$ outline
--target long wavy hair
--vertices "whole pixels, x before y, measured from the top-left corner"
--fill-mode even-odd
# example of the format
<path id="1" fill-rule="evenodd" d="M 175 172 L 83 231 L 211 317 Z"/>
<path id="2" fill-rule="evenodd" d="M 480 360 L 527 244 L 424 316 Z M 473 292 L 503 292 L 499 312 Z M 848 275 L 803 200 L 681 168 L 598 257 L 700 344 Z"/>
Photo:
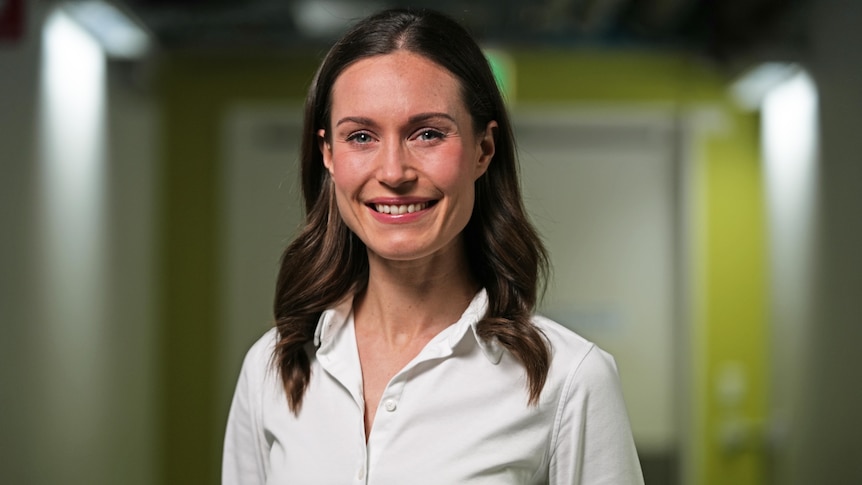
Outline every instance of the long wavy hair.
<path id="1" fill-rule="evenodd" d="M 301 179 L 306 217 L 302 230 L 283 253 L 273 309 L 279 338 L 272 357 L 283 384 L 291 411 L 298 415 L 311 375 L 312 340 L 321 312 L 366 287 L 368 276 L 368 259 L 365 244 L 345 225 L 336 207 L 333 182 L 323 163 L 318 134 L 322 128 L 329 132 L 332 86 L 340 74 L 355 61 L 403 49 L 425 57 L 453 73 L 461 83 L 461 93 L 477 132 L 496 119 L 495 153 L 485 174 L 475 181 L 475 203 L 470 220 L 464 230 L 464 240 L 471 272 L 488 293 L 489 307 L 476 329 L 481 339 L 495 339 L 525 366 L 530 405 L 537 403 L 549 369 L 550 353 L 544 337 L 530 320 L 548 269 L 547 255 L 541 240 L 528 219 L 521 196 L 514 138 L 506 108 L 487 60 L 467 30 L 446 15 L 423 9 L 389 9 L 358 22 L 330 49 L 312 81 L 306 101 L 301 152 Z"/>

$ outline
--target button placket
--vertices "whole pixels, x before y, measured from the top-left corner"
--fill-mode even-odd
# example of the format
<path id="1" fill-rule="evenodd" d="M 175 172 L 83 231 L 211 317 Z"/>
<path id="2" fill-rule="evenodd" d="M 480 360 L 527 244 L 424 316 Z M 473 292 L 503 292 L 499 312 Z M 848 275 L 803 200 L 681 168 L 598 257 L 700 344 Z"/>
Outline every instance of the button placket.
<path id="1" fill-rule="evenodd" d="M 382 395 L 379 407 L 390 415 L 398 410 L 404 389 L 416 369 L 417 365 L 430 359 L 435 359 L 447 356 L 452 353 L 451 347 L 444 342 L 443 344 L 432 345 L 424 349 L 416 359 L 392 379 Z"/>
<path id="2" fill-rule="evenodd" d="M 367 480 L 369 464 L 369 452 L 364 425 L 364 420 L 361 414 L 357 422 L 360 439 L 358 443 L 359 447 L 359 455 L 360 459 L 357 464 L 355 479 L 357 484 L 366 484 Z"/>
<path id="3" fill-rule="evenodd" d="M 395 377 L 388 387 L 384 392 L 381 403 L 383 409 L 389 413 L 396 411 L 405 385 L 406 379 L 405 375 Z"/>

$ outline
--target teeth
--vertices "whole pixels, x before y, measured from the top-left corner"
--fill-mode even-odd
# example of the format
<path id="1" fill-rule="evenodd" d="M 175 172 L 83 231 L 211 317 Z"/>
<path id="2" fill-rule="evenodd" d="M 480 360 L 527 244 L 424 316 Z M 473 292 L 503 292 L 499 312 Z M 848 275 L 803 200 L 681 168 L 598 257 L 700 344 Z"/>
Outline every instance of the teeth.
<path id="1" fill-rule="evenodd" d="M 391 205 L 375 204 L 374 206 L 376 211 L 381 213 L 398 215 L 408 213 L 412 213 L 426 208 L 430 205 L 427 201 L 422 203 L 418 203 L 405 205 Z"/>

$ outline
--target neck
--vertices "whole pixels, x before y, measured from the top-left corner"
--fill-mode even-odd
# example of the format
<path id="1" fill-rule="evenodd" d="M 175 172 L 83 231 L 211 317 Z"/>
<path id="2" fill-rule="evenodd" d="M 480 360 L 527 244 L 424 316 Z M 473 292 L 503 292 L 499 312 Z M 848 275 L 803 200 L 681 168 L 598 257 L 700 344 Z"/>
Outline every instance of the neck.
<path id="1" fill-rule="evenodd" d="M 457 321 L 479 289 L 479 285 L 472 276 L 463 250 L 459 248 L 455 257 L 436 257 L 426 261 L 416 262 L 384 261 L 369 253 L 369 274 L 368 285 L 362 293 L 356 296 L 354 307 L 356 324 L 364 332 L 380 333 L 381 337 L 395 345 L 399 342 L 410 341 L 422 336 L 432 336 Z"/>

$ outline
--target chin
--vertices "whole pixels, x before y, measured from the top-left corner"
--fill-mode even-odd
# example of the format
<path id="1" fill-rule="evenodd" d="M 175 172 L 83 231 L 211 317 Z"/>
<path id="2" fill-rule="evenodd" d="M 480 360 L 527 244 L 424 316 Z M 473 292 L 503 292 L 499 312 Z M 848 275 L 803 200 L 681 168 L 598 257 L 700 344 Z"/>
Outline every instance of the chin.
<path id="1" fill-rule="evenodd" d="M 427 253 L 419 251 L 399 250 L 380 251 L 370 250 L 377 258 L 389 261 L 413 261 L 428 256 Z"/>
<path id="2" fill-rule="evenodd" d="M 393 261 L 411 261 L 421 259 L 433 255 L 437 251 L 427 246 L 418 246 L 411 241 L 406 241 L 401 244 L 373 245 L 366 245 L 370 253 L 381 259 Z"/>

